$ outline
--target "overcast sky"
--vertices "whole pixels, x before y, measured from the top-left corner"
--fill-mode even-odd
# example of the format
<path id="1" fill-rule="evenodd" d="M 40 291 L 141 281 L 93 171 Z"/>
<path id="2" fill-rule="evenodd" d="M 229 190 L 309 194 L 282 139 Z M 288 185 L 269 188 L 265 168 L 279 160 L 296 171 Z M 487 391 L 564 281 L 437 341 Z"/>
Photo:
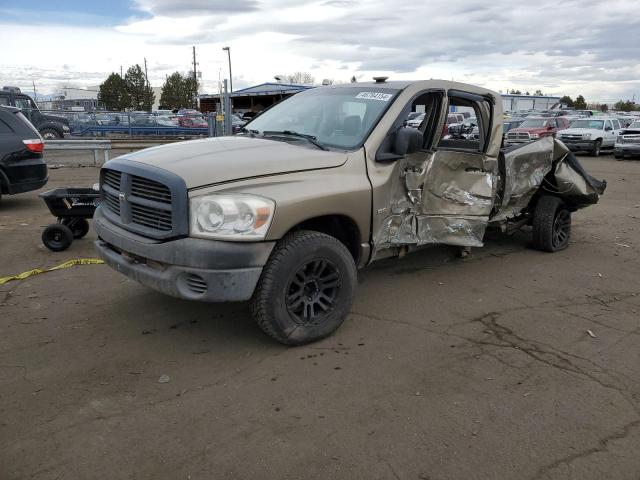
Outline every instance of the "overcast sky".
<path id="1" fill-rule="evenodd" d="M 16 85 L 29 90 L 33 79 L 39 92 L 49 93 L 62 84 L 89 86 L 99 84 L 110 73 L 147 59 L 151 84 L 159 87 L 168 73 L 190 71 L 191 47 L 195 44 L 205 92 L 216 93 L 219 79 L 228 75 L 225 45 L 231 46 L 234 90 L 274 79 L 274 75 L 308 70 L 319 82 L 325 78 L 348 81 L 352 75 L 367 81 L 374 75 L 385 74 L 394 79 L 446 78 L 504 91 L 511 88 L 555 94 L 584 95 L 588 101 L 613 101 L 635 97 L 640 102 L 640 0 L 531 0 L 526 2 L 505 0 L 316 0 L 111 0 L 104 2 L 69 0 L 0 0 L 0 85 Z"/>

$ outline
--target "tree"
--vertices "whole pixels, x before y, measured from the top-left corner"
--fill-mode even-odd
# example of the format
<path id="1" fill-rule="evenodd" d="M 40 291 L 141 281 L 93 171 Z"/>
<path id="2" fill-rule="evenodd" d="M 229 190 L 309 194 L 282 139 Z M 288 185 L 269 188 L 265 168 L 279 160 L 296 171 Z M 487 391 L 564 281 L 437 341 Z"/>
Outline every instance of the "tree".
<path id="1" fill-rule="evenodd" d="M 537 89 L 534 93 L 535 96 L 544 96 L 543 92 L 539 89 Z"/>
<path id="2" fill-rule="evenodd" d="M 526 91 L 525 95 L 529 96 L 530 94 L 530 92 L 528 91 Z"/>
<path id="3" fill-rule="evenodd" d="M 599 110 L 601 110 L 603 112 L 608 112 L 608 108 L 609 109 L 607 104 L 602 104 L 599 106 Z"/>
<path id="4" fill-rule="evenodd" d="M 357 83 L 357 79 L 355 75 L 353 75 L 350 80 L 350 83 Z"/>
<path id="5" fill-rule="evenodd" d="M 129 100 L 125 81 L 122 78 L 118 73 L 111 73 L 104 82 L 100 85 L 98 97 L 99 101 L 103 103 L 108 110 L 122 111 L 129 107 Z"/>
<path id="6" fill-rule="evenodd" d="M 635 106 L 634 102 L 630 101 L 629 100 L 625 101 L 620 100 L 614 104 L 614 110 L 622 111 L 627 112 L 633 111 Z"/>
<path id="7" fill-rule="evenodd" d="M 307 84 L 312 84 L 315 82 L 315 78 L 309 73 L 299 71 L 292 74 L 285 75 L 285 78 L 288 83 Z"/>
<path id="8" fill-rule="evenodd" d="M 587 106 L 585 98 L 581 95 L 579 95 L 576 99 L 574 103 L 574 108 L 578 110 L 582 110 L 586 109 Z"/>
<path id="9" fill-rule="evenodd" d="M 141 66 L 137 64 L 128 69 L 124 80 L 126 84 L 126 88 L 130 99 L 129 106 L 131 109 L 139 111 L 151 111 L 155 98 L 153 91 L 149 85 Z"/>
<path id="10" fill-rule="evenodd" d="M 569 96 L 565 96 L 567 95 L 564 96 L 560 98 L 560 102 L 568 107 L 574 107 L 574 103 L 573 99 Z"/>
<path id="11" fill-rule="evenodd" d="M 162 91 L 160 99 L 160 105 L 169 109 L 179 109 L 193 106 L 195 89 L 193 76 L 186 77 L 177 72 L 175 72 L 168 77 L 162 87 Z"/>

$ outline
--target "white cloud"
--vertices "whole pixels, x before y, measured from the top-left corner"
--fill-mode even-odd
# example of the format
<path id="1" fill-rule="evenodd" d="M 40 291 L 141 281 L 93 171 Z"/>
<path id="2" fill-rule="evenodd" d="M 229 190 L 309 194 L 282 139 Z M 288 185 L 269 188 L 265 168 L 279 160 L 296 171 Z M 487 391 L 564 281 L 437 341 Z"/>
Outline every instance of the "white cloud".
<path id="1" fill-rule="evenodd" d="M 0 25 L 0 42 L 6 36 L 15 47 L 0 58 L 0 82 L 31 84 L 30 75 L 40 74 L 38 80 L 49 86 L 68 77 L 79 83 L 94 84 L 111 71 L 149 59 L 151 83 L 160 85 L 166 73 L 190 70 L 191 45 L 196 45 L 206 90 L 215 91 L 219 75 L 226 76 L 226 56 L 220 47 L 231 45 L 235 88 L 271 80 L 274 74 L 309 70 L 317 79 L 330 78 L 347 81 L 353 74 L 366 78 L 382 72 L 394 78 L 446 78 L 484 85 L 497 90 L 511 88 L 557 94 L 584 95 L 590 100 L 610 101 L 640 93 L 640 23 L 637 0 L 578 0 L 525 2 L 468 0 L 464 2 L 396 0 L 324 0 L 314 1 L 276 0 L 136 0 L 137 7 L 148 16 L 114 28 L 94 28 L 39 26 L 36 38 L 25 25 Z M 41 38 L 56 38 L 56 48 L 43 52 Z"/>

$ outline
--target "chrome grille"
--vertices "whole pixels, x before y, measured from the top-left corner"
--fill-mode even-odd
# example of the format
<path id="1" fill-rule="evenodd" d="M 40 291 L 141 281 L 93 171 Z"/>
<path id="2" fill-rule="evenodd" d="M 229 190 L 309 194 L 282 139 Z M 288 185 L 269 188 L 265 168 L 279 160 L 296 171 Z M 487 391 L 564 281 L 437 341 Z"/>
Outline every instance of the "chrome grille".
<path id="1" fill-rule="evenodd" d="M 171 204 L 171 193 L 168 187 L 156 181 L 133 175 L 131 178 L 131 194 L 137 197 L 166 204 Z"/>
<path id="2" fill-rule="evenodd" d="M 153 168 L 145 168 L 114 160 L 107 167 L 102 169 L 101 176 L 102 210 L 107 218 L 116 224 L 146 237 L 164 239 L 188 233 L 188 202 L 186 186 L 180 178 L 171 174 L 157 171 Z M 114 163 L 117 167 L 113 168 Z"/>
<path id="3" fill-rule="evenodd" d="M 640 135 L 632 136 L 627 136 L 629 135 L 625 136 L 621 136 L 619 140 L 619 143 L 630 144 L 640 144 Z"/>
<path id="4" fill-rule="evenodd" d="M 508 132 L 507 136 L 507 140 L 518 141 L 529 141 L 530 137 L 529 133 L 525 132 Z"/>
<path id="5" fill-rule="evenodd" d="M 118 197 L 115 196 L 103 190 L 103 196 L 104 200 L 103 204 L 107 206 L 107 208 L 117 215 L 120 215 L 120 205 Z"/>
<path id="6" fill-rule="evenodd" d="M 120 190 L 121 178 L 121 172 L 113 170 L 104 170 L 103 182 L 115 190 Z"/>
<path id="7" fill-rule="evenodd" d="M 560 137 L 561 140 L 582 140 L 582 134 L 562 134 Z"/>
<path id="8" fill-rule="evenodd" d="M 171 211 L 161 209 L 148 206 L 139 205 L 131 202 L 131 218 L 132 222 L 146 227 L 163 231 L 171 231 L 172 227 L 172 216 Z"/>

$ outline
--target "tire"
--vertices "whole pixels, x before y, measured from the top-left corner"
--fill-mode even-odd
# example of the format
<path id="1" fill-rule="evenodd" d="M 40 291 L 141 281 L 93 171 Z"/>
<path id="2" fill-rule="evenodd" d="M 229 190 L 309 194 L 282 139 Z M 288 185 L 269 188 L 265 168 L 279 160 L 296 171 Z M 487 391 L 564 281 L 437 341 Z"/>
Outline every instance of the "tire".
<path id="1" fill-rule="evenodd" d="M 252 314 L 259 327 L 278 342 L 289 345 L 300 345 L 319 340 L 332 334 L 343 322 L 350 311 L 357 282 L 357 271 L 353 258 L 345 245 L 332 236 L 312 231 L 299 231 L 288 235 L 278 242 L 263 271 L 251 301 Z"/>
<path id="2" fill-rule="evenodd" d="M 57 130 L 52 128 L 45 128 L 40 131 L 41 135 L 44 140 L 53 140 L 62 139 L 63 135 Z"/>
<path id="3" fill-rule="evenodd" d="M 42 234 L 42 240 L 44 245 L 51 251 L 58 252 L 66 250 L 73 243 L 73 234 L 70 228 L 60 223 L 47 226 Z"/>
<path id="4" fill-rule="evenodd" d="M 591 155 L 594 157 L 598 157 L 600 154 L 601 149 L 602 145 L 602 140 L 596 140 L 596 141 L 594 144 L 593 150 L 591 151 Z"/>
<path id="5" fill-rule="evenodd" d="M 84 237 L 89 232 L 90 226 L 88 220 L 81 218 L 65 218 L 60 222 L 64 225 L 70 228 L 74 239 L 80 239 Z"/>
<path id="6" fill-rule="evenodd" d="M 536 249 L 547 252 L 556 252 L 567 247 L 569 243 L 571 234 L 571 214 L 559 197 L 547 196 L 543 196 L 538 200 L 533 217 L 533 245 Z"/>

